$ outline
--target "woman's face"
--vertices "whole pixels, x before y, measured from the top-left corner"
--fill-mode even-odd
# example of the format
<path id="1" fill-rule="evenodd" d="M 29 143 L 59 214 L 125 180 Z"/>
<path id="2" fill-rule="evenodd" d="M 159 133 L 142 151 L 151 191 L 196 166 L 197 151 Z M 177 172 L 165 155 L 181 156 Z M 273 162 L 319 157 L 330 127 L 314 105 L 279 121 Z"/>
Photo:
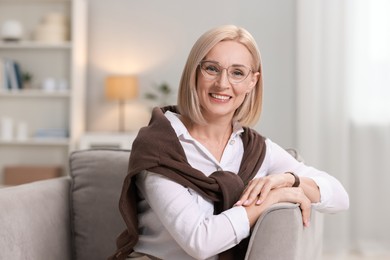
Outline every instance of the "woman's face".
<path id="1" fill-rule="evenodd" d="M 244 45 L 235 41 L 223 41 L 215 45 L 206 56 L 203 61 L 210 61 L 211 66 L 203 66 L 203 71 L 198 70 L 197 79 L 197 92 L 203 116 L 209 122 L 222 119 L 231 120 L 236 110 L 243 102 L 247 93 L 249 93 L 255 85 L 259 76 L 258 72 L 254 73 L 250 72 L 246 79 L 238 83 L 234 83 L 234 77 L 242 77 L 242 73 L 246 71 L 241 69 L 242 65 L 251 70 L 253 61 L 250 53 Z M 217 70 L 219 75 L 209 77 L 206 71 L 207 70 L 214 75 Z M 228 78 L 228 73 L 230 74 L 230 82 Z M 230 68 L 229 71 L 223 68 Z"/>

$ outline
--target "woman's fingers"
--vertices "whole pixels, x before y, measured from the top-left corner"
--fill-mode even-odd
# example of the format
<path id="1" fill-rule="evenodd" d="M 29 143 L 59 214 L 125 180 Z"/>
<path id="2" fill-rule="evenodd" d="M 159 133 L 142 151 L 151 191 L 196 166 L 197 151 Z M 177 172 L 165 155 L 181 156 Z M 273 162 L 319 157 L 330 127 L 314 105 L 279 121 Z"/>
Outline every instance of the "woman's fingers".
<path id="1" fill-rule="evenodd" d="M 307 196 L 305 194 L 302 188 L 300 187 L 296 187 L 298 188 L 287 188 L 285 189 L 287 197 L 284 200 L 288 202 L 299 203 L 301 209 L 303 225 L 306 227 L 310 226 L 311 206 L 311 202 Z M 291 195 L 288 194 L 290 193 Z"/>
<path id="2" fill-rule="evenodd" d="M 303 224 L 306 228 L 310 226 L 311 206 L 311 202 L 307 196 L 305 194 L 302 188 L 300 187 L 289 187 L 287 188 L 280 188 L 274 189 L 271 191 L 278 195 L 278 202 L 285 202 L 298 203 L 300 207 L 301 211 Z"/>
<path id="3" fill-rule="evenodd" d="M 248 195 L 250 191 L 249 192 L 250 188 L 250 185 L 253 180 L 251 181 L 250 181 L 248 185 L 245 188 L 240 198 L 234 205 L 237 206 L 242 206 L 245 201 L 247 200 L 249 195 Z"/>
<path id="4" fill-rule="evenodd" d="M 252 181 L 244 192 L 240 200 L 235 204 L 236 206 L 241 205 L 252 208 L 253 204 L 252 203 L 253 194 L 261 194 L 256 202 L 256 206 L 262 205 L 263 202 L 270 203 L 270 199 L 274 198 L 274 200 L 271 204 L 279 202 L 285 202 L 298 203 L 300 207 L 302 216 L 303 225 L 306 227 L 310 227 L 311 211 L 311 202 L 304 192 L 302 188 L 298 187 L 278 188 L 272 189 L 270 184 L 263 180 L 258 179 Z M 274 195 L 269 195 L 272 193 Z"/>
<path id="5" fill-rule="evenodd" d="M 305 227 L 309 227 L 310 225 L 311 207 L 311 203 L 307 197 L 305 195 L 306 199 L 300 203 L 300 208 L 301 208 L 303 224 Z"/>
<path id="6" fill-rule="evenodd" d="M 244 191 L 239 200 L 240 201 L 237 201 L 235 205 L 238 206 L 244 205 L 245 206 L 251 205 L 258 197 L 262 189 L 263 183 L 263 178 L 255 178 L 250 181 Z"/>
<path id="7" fill-rule="evenodd" d="M 260 193 L 261 194 L 263 191 L 264 184 L 264 180 L 263 178 L 259 178 L 257 179 L 253 179 L 250 184 L 246 192 L 245 196 L 246 200 L 245 201 L 243 197 L 244 202 L 243 205 L 246 206 L 250 205 L 255 201 L 258 199 Z"/>
<path id="8" fill-rule="evenodd" d="M 235 205 L 237 206 L 239 205 L 248 206 L 255 202 L 258 205 L 262 203 L 268 195 L 270 191 L 271 190 L 277 186 L 275 180 L 276 180 L 275 176 L 266 176 L 268 177 L 256 178 L 252 179 L 248 184 L 239 200 Z"/>
<path id="9" fill-rule="evenodd" d="M 269 193 L 273 187 L 272 187 L 270 182 L 264 182 L 264 183 L 260 192 L 259 193 L 258 200 L 257 198 L 256 204 L 259 205 L 266 199 Z"/>
<path id="10" fill-rule="evenodd" d="M 235 206 L 248 206 L 255 202 L 259 206 L 267 197 L 270 191 L 276 188 L 286 187 L 287 182 L 285 177 L 289 175 L 281 174 L 273 174 L 265 177 L 252 179 L 248 184 L 240 198 L 236 203 Z"/>

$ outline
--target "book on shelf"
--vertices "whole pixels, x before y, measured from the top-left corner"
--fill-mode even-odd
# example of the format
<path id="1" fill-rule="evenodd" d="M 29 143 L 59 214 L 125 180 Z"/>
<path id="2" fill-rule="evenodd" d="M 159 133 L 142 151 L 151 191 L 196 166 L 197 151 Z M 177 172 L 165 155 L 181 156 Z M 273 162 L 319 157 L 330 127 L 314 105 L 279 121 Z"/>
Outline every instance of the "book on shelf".
<path id="1" fill-rule="evenodd" d="M 6 58 L 2 58 L 1 60 L 0 58 L 0 89 L 5 90 L 18 90 L 22 89 L 23 85 L 22 75 L 21 70 L 19 63 L 14 60 Z"/>
<path id="2" fill-rule="evenodd" d="M 18 84 L 14 87 L 18 87 L 15 89 L 22 89 L 23 87 L 23 83 L 22 74 L 20 66 L 18 62 L 13 61 L 13 63 L 14 71 L 17 83 Z"/>
<path id="3" fill-rule="evenodd" d="M 7 83 L 5 69 L 5 62 L 0 57 L 0 91 L 3 91 L 7 89 Z"/>

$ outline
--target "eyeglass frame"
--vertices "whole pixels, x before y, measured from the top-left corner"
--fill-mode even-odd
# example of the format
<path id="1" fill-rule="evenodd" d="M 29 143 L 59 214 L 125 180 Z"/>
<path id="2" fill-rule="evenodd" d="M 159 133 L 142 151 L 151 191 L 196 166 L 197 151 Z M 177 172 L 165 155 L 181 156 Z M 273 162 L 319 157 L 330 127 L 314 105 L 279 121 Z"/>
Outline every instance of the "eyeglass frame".
<path id="1" fill-rule="evenodd" d="M 232 84 L 238 84 L 246 80 L 251 72 L 252 74 L 253 72 L 253 70 L 249 67 L 245 65 L 241 64 L 234 64 L 227 67 L 222 67 L 218 62 L 214 61 L 207 60 L 203 60 L 198 63 L 198 65 L 200 70 L 202 74 L 206 79 L 210 80 L 214 80 L 218 78 L 219 77 L 221 77 L 223 70 L 226 70 L 227 74 L 227 77 L 228 81 Z M 229 73 L 229 69 L 232 67 L 243 67 L 247 69 L 249 69 L 249 71 L 245 77 L 241 80 L 237 82 L 231 82 L 231 77 Z M 210 63 L 214 64 L 219 67 L 220 71 L 215 75 L 209 74 L 201 65 L 207 62 L 211 62 Z"/>

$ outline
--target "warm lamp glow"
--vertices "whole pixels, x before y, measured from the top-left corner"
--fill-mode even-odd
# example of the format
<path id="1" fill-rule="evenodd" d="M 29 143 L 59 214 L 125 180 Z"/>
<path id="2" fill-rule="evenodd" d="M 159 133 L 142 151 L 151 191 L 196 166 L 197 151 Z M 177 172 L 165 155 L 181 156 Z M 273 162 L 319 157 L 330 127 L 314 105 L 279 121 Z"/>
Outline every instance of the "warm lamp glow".
<path id="1" fill-rule="evenodd" d="M 137 97 L 138 93 L 137 78 L 133 76 L 109 76 L 106 80 L 105 88 L 106 92 L 105 91 L 107 99 L 120 100 L 128 100 Z"/>
<path id="2" fill-rule="evenodd" d="M 119 100 L 119 131 L 124 131 L 125 122 L 124 121 L 125 116 L 124 115 L 124 105 L 125 101 L 136 98 L 138 94 L 137 78 L 133 76 L 110 76 L 106 78 L 105 87 L 105 94 L 107 99 L 114 100 Z"/>

